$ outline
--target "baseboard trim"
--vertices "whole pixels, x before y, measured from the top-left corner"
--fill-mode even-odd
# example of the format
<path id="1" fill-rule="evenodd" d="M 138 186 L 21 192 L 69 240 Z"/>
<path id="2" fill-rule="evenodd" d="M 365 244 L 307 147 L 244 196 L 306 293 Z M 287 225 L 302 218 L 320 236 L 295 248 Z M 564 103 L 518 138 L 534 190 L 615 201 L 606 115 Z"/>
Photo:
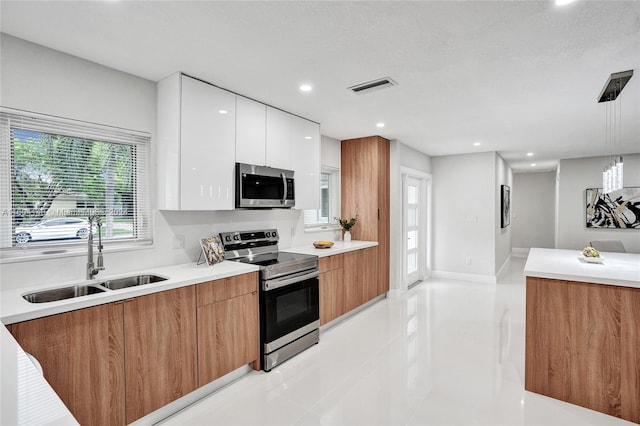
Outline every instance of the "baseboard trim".
<path id="1" fill-rule="evenodd" d="M 463 273 L 444 271 L 439 271 L 435 270 L 431 272 L 433 278 L 442 278 L 474 282 L 490 284 L 496 284 L 497 282 L 496 276 L 489 275 L 475 274 Z"/>
<path id="2" fill-rule="evenodd" d="M 505 275 L 509 268 L 511 261 L 512 255 L 509 255 L 501 267 L 498 271 L 496 275 L 496 282 L 500 281 L 504 275 Z"/>
<path id="3" fill-rule="evenodd" d="M 511 256 L 518 258 L 524 258 L 528 257 L 529 251 L 531 249 L 527 248 L 512 248 L 512 251 Z"/>

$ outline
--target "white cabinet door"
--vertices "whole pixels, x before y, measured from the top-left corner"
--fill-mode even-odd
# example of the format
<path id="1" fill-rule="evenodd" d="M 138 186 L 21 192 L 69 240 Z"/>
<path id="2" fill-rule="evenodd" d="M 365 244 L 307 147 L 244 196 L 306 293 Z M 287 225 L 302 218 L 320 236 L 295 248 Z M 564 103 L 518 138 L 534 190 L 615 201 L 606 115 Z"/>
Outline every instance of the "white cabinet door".
<path id="1" fill-rule="evenodd" d="M 291 170 L 291 155 L 292 115 L 272 107 L 267 106 L 266 113 L 266 165 L 272 167 Z"/>
<path id="2" fill-rule="evenodd" d="M 295 195 L 296 199 L 295 208 L 302 210 L 319 209 L 320 201 L 320 125 L 311 121 L 294 116 L 292 118 L 292 167 L 295 172 Z"/>
<path id="3" fill-rule="evenodd" d="M 266 165 L 265 145 L 266 143 L 265 135 L 266 127 L 266 105 L 241 96 L 237 96 L 236 101 L 236 138 L 235 161 L 241 163 L 253 164 L 262 166 Z"/>
<path id="4" fill-rule="evenodd" d="M 234 208 L 235 119 L 235 107 L 236 95 L 232 93 L 183 75 L 182 80 L 182 95 L 180 157 L 180 183 L 181 197 L 180 210 L 230 210 Z"/>

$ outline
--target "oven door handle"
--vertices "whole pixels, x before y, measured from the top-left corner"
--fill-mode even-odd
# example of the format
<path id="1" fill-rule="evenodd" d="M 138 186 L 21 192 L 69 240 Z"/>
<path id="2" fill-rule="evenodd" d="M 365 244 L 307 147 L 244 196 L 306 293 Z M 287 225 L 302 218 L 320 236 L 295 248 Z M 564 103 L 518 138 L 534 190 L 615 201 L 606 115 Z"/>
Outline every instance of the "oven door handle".
<path id="1" fill-rule="evenodd" d="M 281 279 L 275 279 L 263 281 L 262 286 L 264 291 L 268 291 L 283 287 L 297 282 L 303 281 L 314 278 L 319 276 L 319 271 L 315 270 L 311 272 L 305 272 L 292 276 L 290 275 Z"/>

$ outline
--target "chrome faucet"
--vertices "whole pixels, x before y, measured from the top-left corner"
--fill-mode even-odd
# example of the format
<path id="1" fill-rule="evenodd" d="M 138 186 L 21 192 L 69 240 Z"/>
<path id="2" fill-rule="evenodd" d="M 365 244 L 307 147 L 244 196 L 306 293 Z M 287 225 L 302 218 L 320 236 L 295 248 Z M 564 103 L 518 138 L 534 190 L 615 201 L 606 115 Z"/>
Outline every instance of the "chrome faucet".
<path id="1" fill-rule="evenodd" d="M 101 228 L 102 224 L 99 214 L 88 216 L 89 224 L 89 228 L 87 262 L 86 268 L 87 272 L 86 276 L 88 280 L 92 280 L 100 271 L 105 269 L 103 262 L 103 256 L 102 252 L 103 246 L 101 240 Z M 93 224 L 95 220 L 98 231 L 98 250 L 97 265 L 94 264 L 93 243 Z"/>

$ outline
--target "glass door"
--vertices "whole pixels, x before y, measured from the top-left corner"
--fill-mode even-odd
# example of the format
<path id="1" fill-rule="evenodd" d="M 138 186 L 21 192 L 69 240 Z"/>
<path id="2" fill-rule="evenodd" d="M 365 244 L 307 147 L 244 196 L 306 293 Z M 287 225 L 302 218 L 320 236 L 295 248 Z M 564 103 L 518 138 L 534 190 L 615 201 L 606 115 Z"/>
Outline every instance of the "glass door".
<path id="1" fill-rule="evenodd" d="M 422 243 L 420 230 L 421 222 L 420 218 L 421 214 L 420 209 L 421 180 L 405 175 L 403 195 L 404 215 L 403 219 L 404 225 L 405 263 L 405 270 L 406 282 L 408 286 L 422 279 L 420 256 Z"/>

